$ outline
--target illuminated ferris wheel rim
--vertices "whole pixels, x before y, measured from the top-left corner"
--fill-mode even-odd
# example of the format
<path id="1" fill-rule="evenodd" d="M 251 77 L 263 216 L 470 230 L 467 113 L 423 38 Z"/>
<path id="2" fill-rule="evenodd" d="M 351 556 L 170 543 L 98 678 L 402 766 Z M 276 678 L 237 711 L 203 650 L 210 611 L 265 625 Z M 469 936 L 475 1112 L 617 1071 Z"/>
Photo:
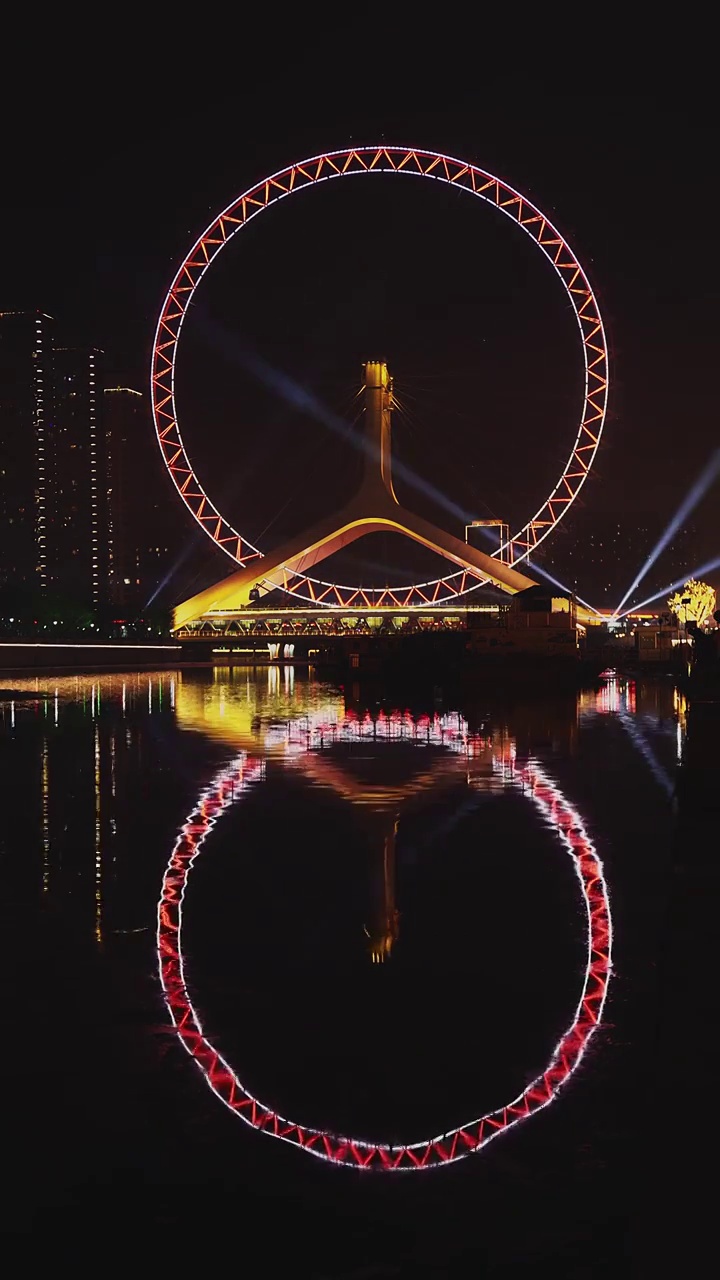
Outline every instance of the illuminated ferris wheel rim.
<path id="1" fill-rule="evenodd" d="M 287 166 L 247 189 L 219 214 L 197 240 L 175 274 L 158 319 L 152 356 L 151 395 L 155 428 L 163 459 L 181 499 L 205 533 L 241 568 L 264 555 L 224 518 L 209 498 L 196 475 L 182 439 L 175 400 L 175 374 L 178 345 L 184 319 L 200 280 L 226 244 L 257 215 L 286 196 L 334 178 L 363 173 L 398 173 L 430 178 L 470 192 L 501 211 L 534 240 L 561 280 L 572 307 L 580 334 L 584 365 L 583 405 L 575 442 L 561 474 L 549 496 L 528 522 L 492 553 L 519 565 L 551 533 L 575 500 L 589 474 L 598 449 L 606 417 L 608 389 L 608 357 L 606 336 L 598 304 L 581 264 L 552 222 L 515 188 L 477 166 L 442 153 L 386 145 L 357 147 L 320 154 Z M 488 580 L 469 567 L 425 583 L 389 588 L 342 587 L 292 571 L 293 586 L 280 588 L 290 595 L 316 603 L 348 605 L 392 603 L 406 608 L 451 600 L 479 587 Z"/>
<path id="2" fill-rule="evenodd" d="M 432 1138 L 403 1145 L 357 1139 L 290 1121 L 252 1095 L 207 1037 L 187 989 L 182 950 L 182 912 L 189 874 L 207 837 L 223 813 L 265 777 L 264 761 L 242 753 L 233 763 L 222 768 L 201 795 L 180 831 L 164 875 L 158 909 L 157 943 L 160 979 L 170 1015 L 182 1044 L 201 1069 L 210 1087 L 228 1109 L 250 1126 L 334 1164 L 389 1172 L 408 1171 L 453 1163 L 480 1151 L 492 1140 L 550 1104 L 577 1069 L 602 1017 L 611 970 L 612 928 L 608 894 L 602 864 L 579 814 L 534 760 L 513 775 L 524 784 L 523 790 L 551 825 L 572 858 L 587 917 L 586 964 L 582 990 L 572 1022 L 555 1047 L 549 1065 L 508 1104 Z"/>

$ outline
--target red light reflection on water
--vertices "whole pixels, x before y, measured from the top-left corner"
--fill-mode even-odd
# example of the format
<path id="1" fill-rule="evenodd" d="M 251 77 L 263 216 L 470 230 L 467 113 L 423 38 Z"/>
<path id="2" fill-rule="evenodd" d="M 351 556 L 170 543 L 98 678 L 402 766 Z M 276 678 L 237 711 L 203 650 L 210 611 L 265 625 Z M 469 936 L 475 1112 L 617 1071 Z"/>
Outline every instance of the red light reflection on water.
<path id="1" fill-rule="evenodd" d="M 626 680 L 615 673 L 609 671 L 602 674 L 602 678 L 604 682 L 599 690 L 594 694 L 594 710 L 599 714 L 610 714 L 625 711 L 634 715 L 636 711 L 636 685 L 634 680 Z"/>
<path id="2" fill-rule="evenodd" d="M 221 770 L 202 794 L 181 829 L 164 876 L 158 910 L 157 941 L 160 975 L 169 1011 L 182 1044 L 200 1068 L 211 1089 L 228 1109 L 249 1125 L 332 1163 L 385 1171 L 412 1171 L 454 1162 L 479 1151 L 495 1138 L 550 1104 L 578 1066 L 601 1019 L 611 970 L 612 927 L 608 893 L 601 862 L 578 812 L 534 761 L 515 769 L 513 744 L 505 744 L 495 766 L 528 797 L 551 825 L 573 861 L 585 907 L 587 920 L 586 964 L 581 994 L 571 1023 L 556 1046 L 547 1068 L 505 1106 L 442 1134 L 403 1145 L 371 1142 L 301 1125 L 282 1116 L 249 1093 L 233 1069 L 209 1042 L 186 988 L 182 951 L 182 909 L 190 872 L 207 836 L 224 812 L 265 778 L 264 761 L 242 753 L 232 765 Z M 408 736 L 415 741 L 427 740 L 427 731 L 432 723 L 431 741 L 444 728 L 437 723 L 415 721 L 407 712 L 383 718 L 378 737 Z M 457 751 L 459 744 L 470 745 L 458 717 L 456 730 L 444 744 Z M 359 721 L 351 715 L 335 728 L 353 733 Z M 315 727 L 320 739 L 326 735 L 329 725 Z"/>

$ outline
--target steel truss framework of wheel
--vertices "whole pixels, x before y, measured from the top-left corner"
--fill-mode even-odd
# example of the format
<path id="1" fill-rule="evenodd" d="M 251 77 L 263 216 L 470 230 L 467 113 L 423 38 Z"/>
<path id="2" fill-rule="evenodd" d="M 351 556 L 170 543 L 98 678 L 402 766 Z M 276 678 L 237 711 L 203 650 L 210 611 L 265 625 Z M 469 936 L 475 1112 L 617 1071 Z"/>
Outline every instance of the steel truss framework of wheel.
<path id="1" fill-rule="evenodd" d="M 404 1145 L 383 1144 L 314 1128 L 286 1118 L 253 1096 L 207 1038 L 187 988 L 182 950 L 182 915 L 189 874 L 218 818 L 265 777 L 264 761 L 242 753 L 231 765 L 222 769 L 203 792 L 181 830 L 164 876 L 158 911 L 157 945 L 160 976 L 167 1005 L 181 1043 L 199 1067 L 211 1089 L 231 1112 L 255 1129 L 299 1147 L 317 1157 L 339 1165 L 387 1171 L 410 1171 L 453 1163 L 482 1150 L 487 1144 L 550 1104 L 576 1070 L 601 1019 L 611 971 L 612 926 L 607 888 L 601 863 L 580 815 L 534 761 L 510 772 L 511 783 L 520 784 L 545 819 L 549 822 L 572 859 L 582 894 L 587 919 L 586 962 L 582 990 L 572 1021 L 556 1046 L 548 1067 L 508 1104 L 439 1135 Z M 507 762 L 502 762 L 503 773 L 508 776 Z"/>
<path id="2" fill-rule="evenodd" d="M 579 327 L 584 364 L 584 393 L 579 425 L 569 458 L 552 492 L 528 522 L 492 554 L 517 565 L 545 539 L 570 508 L 588 476 L 600 442 L 606 414 L 608 387 L 608 354 L 605 333 L 597 301 L 583 269 L 562 235 L 536 206 L 502 180 L 469 163 L 442 154 L 412 149 L 385 146 L 352 148 L 324 154 L 293 164 L 252 186 L 220 213 L 195 243 L 176 274 L 162 308 L 157 327 L 152 358 L 151 392 L 155 427 L 162 455 L 180 497 L 206 534 L 241 568 L 264 555 L 224 518 L 203 489 L 183 444 L 175 399 L 175 373 L 180 333 L 190 304 L 203 275 L 228 242 L 255 217 L 280 199 L 327 180 L 359 174 L 394 173 L 428 178 L 459 187 L 499 209 L 531 237 L 551 263 L 564 286 Z M 402 587 L 372 589 L 334 584 L 299 573 L 293 575 L 286 594 L 317 603 L 346 607 L 390 605 L 404 607 L 437 603 L 463 595 L 487 581 L 471 569 L 462 569 L 443 578 Z"/>

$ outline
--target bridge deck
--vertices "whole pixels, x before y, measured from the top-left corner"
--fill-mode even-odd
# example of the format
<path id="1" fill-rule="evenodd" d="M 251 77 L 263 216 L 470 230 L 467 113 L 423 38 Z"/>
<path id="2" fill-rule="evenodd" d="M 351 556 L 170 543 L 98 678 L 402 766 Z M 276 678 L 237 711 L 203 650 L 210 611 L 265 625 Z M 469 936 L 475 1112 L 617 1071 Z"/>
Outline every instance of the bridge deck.
<path id="1" fill-rule="evenodd" d="M 176 639 L 182 641 L 282 636 L 349 637 L 353 635 L 380 636 L 446 631 L 463 631 L 471 628 L 497 625 L 499 609 L 496 605 L 472 608 L 430 608 L 419 610 L 405 610 L 387 607 L 369 610 L 321 609 L 248 609 L 212 612 L 177 629 L 174 634 Z"/>

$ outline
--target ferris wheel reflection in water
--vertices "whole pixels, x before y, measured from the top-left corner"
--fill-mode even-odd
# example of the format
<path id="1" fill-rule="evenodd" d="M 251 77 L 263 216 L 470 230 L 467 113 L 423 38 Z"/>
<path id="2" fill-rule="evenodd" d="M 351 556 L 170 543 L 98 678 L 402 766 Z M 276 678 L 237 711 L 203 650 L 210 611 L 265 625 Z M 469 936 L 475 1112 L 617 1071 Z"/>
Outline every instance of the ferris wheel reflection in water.
<path id="1" fill-rule="evenodd" d="M 92 736 L 80 754 L 91 763 L 93 865 L 78 864 L 77 874 L 90 877 L 95 918 L 91 928 L 99 945 L 114 924 L 138 926 L 135 910 L 125 919 L 127 902 L 116 901 L 117 858 L 128 816 L 123 793 L 138 753 L 144 751 L 144 723 L 162 722 L 224 744 L 229 754 L 289 760 L 302 757 L 305 769 L 329 770 L 332 744 L 351 733 L 416 743 L 436 736 L 440 752 L 460 772 L 463 758 L 475 779 L 487 762 L 478 748 L 481 735 L 468 734 L 467 751 L 463 743 L 462 716 L 407 717 L 346 713 L 346 698 L 355 695 L 308 678 L 291 667 L 270 665 L 265 671 L 215 670 L 211 684 L 195 673 L 172 672 L 15 677 L 14 696 L 0 704 L 0 721 L 7 742 L 39 733 L 37 809 L 41 819 L 40 841 L 42 891 L 51 898 L 62 894 L 72 860 L 65 823 L 78 817 L 68 799 L 66 734 L 81 731 L 83 721 Z M 555 703 L 551 718 L 531 705 L 514 708 L 509 722 L 522 759 L 532 754 L 542 741 L 565 756 L 574 754 L 577 736 L 598 717 L 606 724 L 616 720 L 641 760 L 667 795 L 675 791 L 674 769 L 685 764 L 687 723 L 685 697 L 670 686 L 656 681 L 635 681 L 613 673 L 597 687 L 571 695 L 564 710 Z M 488 720 L 495 723 L 491 746 L 496 760 L 501 749 L 497 725 L 506 723 L 505 712 Z M 15 783 L 9 756 L 8 788 L 27 786 L 26 774 Z M 434 767 L 439 768 L 437 746 Z"/>
<path id="2" fill-rule="evenodd" d="M 180 1040 L 221 1102 L 245 1124 L 332 1163 L 391 1172 L 417 1170 L 456 1162 L 483 1149 L 491 1141 L 549 1105 L 577 1069 L 602 1018 L 611 970 L 612 927 L 609 898 L 601 861 L 579 813 L 536 760 L 518 761 L 511 735 L 471 734 L 467 720 L 457 713 L 414 716 L 407 711 L 354 712 L 339 698 L 297 712 L 258 720 L 249 699 L 229 705 L 223 695 L 194 706 L 194 695 L 184 702 L 182 685 L 178 692 L 178 720 L 187 727 L 200 727 L 199 720 L 242 747 L 231 763 L 222 767 L 201 794 L 180 830 L 164 875 L 158 910 L 157 946 L 160 976 L 168 1009 Z M 368 1140 L 305 1125 L 282 1115 L 248 1091 L 239 1074 L 210 1042 L 188 990 L 183 951 L 183 907 L 192 869 L 220 818 L 266 780 L 266 759 L 285 760 L 354 802 L 367 803 L 383 815 L 383 909 L 367 931 L 372 961 L 387 961 L 398 935 L 398 915 L 394 900 L 394 840 L 401 809 L 408 795 L 463 776 L 468 786 L 481 790 L 514 789 L 534 806 L 572 861 L 586 921 L 584 970 L 576 1008 L 545 1069 L 508 1103 L 445 1132 L 400 1145 Z M 404 742 L 439 757 L 426 769 L 420 768 L 409 787 L 373 786 L 370 792 L 343 769 L 334 749 L 345 744 L 369 742 L 380 752 L 385 743 Z M 271 702 L 277 702 L 279 678 L 268 675 Z"/>

